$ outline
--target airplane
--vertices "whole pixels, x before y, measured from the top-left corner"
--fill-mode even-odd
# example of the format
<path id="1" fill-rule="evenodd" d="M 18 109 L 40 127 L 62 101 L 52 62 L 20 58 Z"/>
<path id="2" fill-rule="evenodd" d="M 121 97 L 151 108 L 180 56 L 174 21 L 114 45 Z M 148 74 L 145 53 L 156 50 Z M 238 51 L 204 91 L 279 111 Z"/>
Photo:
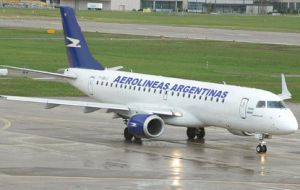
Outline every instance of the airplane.
<path id="1" fill-rule="evenodd" d="M 286 107 L 283 101 L 292 97 L 287 87 L 284 75 L 282 75 L 282 93 L 278 95 L 265 90 L 222 84 L 143 74 L 121 71 L 121 66 L 106 68 L 91 55 L 72 8 L 62 6 L 60 9 L 69 66 L 63 73 L 56 73 L 2 65 L 6 69 L 20 70 L 24 72 L 29 72 L 43 74 L 65 80 L 85 94 L 97 100 L 96 102 L 91 102 L 16 96 L 0 96 L 6 100 L 41 103 L 47 104 L 45 108 L 50 109 L 61 105 L 83 107 L 86 114 L 102 109 L 112 112 L 123 119 L 126 125 L 124 132 L 124 137 L 127 141 L 156 138 L 163 134 L 166 124 L 181 127 L 187 127 L 186 134 L 189 140 L 195 139 L 203 139 L 205 135 L 205 128 L 212 126 L 223 128 L 235 135 L 244 136 L 254 136 L 260 140 L 256 148 L 257 153 L 263 153 L 267 152 L 266 140 L 274 135 L 286 135 L 294 133 L 298 130 L 298 123 L 290 109 Z"/>

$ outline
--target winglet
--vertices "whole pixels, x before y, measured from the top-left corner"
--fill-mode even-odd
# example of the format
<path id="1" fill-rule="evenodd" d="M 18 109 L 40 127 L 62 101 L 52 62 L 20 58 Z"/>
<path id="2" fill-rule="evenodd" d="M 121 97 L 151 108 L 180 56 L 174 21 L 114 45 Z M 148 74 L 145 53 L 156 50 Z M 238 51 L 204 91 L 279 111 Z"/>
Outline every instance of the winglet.
<path id="1" fill-rule="evenodd" d="M 282 93 L 278 95 L 282 100 L 291 99 L 292 97 L 292 96 L 287 87 L 287 86 L 284 74 L 281 74 L 282 86 Z"/>

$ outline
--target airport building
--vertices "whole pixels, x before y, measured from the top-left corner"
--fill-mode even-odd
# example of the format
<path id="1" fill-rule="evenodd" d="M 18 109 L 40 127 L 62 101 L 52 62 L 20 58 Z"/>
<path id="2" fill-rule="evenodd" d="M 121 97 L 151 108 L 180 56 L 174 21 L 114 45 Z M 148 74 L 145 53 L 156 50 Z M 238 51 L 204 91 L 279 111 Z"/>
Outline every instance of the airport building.
<path id="1" fill-rule="evenodd" d="M 163 12 L 182 11 L 204 13 L 238 13 L 259 14 L 263 14 L 268 13 L 273 11 L 273 8 L 279 12 L 286 12 L 290 10 L 300 10 L 300 0 L 46 0 L 50 2 L 49 3 L 57 5 L 65 5 L 73 7 L 73 8 L 83 10 L 88 8 L 87 5 L 89 3 L 98 3 L 102 4 L 103 10 L 124 11 L 128 11 L 145 9 L 149 9 L 154 10 L 158 12 Z"/>
<path id="2" fill-rule="evenodd" d="M 55 1 L 61 1 L 59 2 L 55 2 L 55 4 L 65 5 L 66 6 L 70 6 L 78 10 L 83 10 L 88 9 L 87 5 L 89 4 L 87 3 L 101 3 L 103 7 L 103 10 L 125 11 L 127 11 L 137 10 L 141 9 L 141 0 L 52 0 Z"/>
<path id="3" fill-rule="evenodd" d="M 299 13 L 300 9 L 300 0 L 279 0 L 277 1 L 273 1 L 272 4 L 274 8 L 274 10 L 277 10 L 275 11 L 286 13 L 286 12 L 293 13 Z"/>
<path id="4" fill-rule="evenodd" d="M 150 8 L 148 9 L 154 10 L 158 12 L 185 11 L 192 12 L 214 12 L 237 13 L 242 13 L 246 11 L 246 7 L 253 4 L 253 0 L 52 0 L 54 4 L 67 5 L 73 7 L 80 10 L 87 9 L 87 3 L 101 3 L 103 6 L 103 10 L 112 10 L 127 11 L 145 9 Z"/>
<path id="5" fill-rule="evenodd" d="M 179 11 L 201 13 L 236 13 L 259 14 L 265 14 L 273 12 L 286 13 L 296 13 L 300 14 L 300 0 L 2 0 L 2 6 L 7 5 L 9 6 L 18 4 L 21 5 L 26 4 L 30 5 L 30 2 L 38 7 L 39 3 L 44 2 L 43 6 L 56 6 L 63 5 L 72 7 L 78 10 L 85 10 L 89 8 L 88 4 L 98 4 L 98 9 L 105 10 L 122 11 L 143 10 L 145 9 L 158 12 L 170 12 Z"/>
<path id="6" fill-rule="evenodd" d="M 195 12 L 212 13 L 210 12 L 217 13 L 245 13 L 246 11 L 247 6 L 252 5 L 253 5 L 253 0 L 188 0 L 188 6 L 187 8 L 188 12 Z"/>

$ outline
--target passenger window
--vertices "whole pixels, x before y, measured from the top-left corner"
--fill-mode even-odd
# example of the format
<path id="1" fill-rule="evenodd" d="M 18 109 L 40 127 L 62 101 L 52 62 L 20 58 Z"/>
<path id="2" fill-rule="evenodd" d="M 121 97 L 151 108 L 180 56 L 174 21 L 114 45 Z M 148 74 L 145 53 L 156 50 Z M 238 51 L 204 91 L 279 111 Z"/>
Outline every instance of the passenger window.
<path id="1" fill-rule="evenodd" d="M 266 102 L 264 101 L 259 101 L 256 106 L 256 108 L 265 108 L 266 106 Z"/>

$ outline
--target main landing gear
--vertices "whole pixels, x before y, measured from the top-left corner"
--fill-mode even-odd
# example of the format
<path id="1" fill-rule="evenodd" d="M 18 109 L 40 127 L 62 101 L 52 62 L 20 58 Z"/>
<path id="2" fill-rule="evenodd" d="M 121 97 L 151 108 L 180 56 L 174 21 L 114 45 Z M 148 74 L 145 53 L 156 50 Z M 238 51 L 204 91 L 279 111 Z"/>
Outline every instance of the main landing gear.
<path id="1" fill-rule="evenodd" d="M 258 135 L 257 136 L 257 137 L 259 140 L 260 141 L 259 144 L 256 148 L 257 153 L 265 153 L 267 152 L 267 148 L 266 143 L 267 145 L 266 141 L 263 140 L 266 138 L 271 138 L 269 135 L 265 134 L 260 134 Z"/>
<path id="2" fill-rule="evenodd" d="M 124 133 L 123 134 L 126 142 L 132 142 L 133 138 L 134 138 L 134 142 L 138 143 L 142 143 L 142 139 L 134 136 L 133 134 L 129 133 L 128 128 L 129 127 L 127 127 L 124 129 Z M 124 119 L 123 121 L 126 126 L 127 126 L 127 123 L 128 125 L 128 119 Z"/>
<path id="3" fill-rule="evenodd" d="M 203 128 L 187 128 L 187 129 L 186 133 L 189 140 L 191 140 L 195 139 L 196 136 L 197 138 L 198 139 L 203 139 L 205 135 L 205 129 Z"/>
<path id="4" fill-rule="evenodd" d="M 128 128 L 127 126 L 124 130 L 124 137 L 126 141 L 131 141 L 132 140 L 134 136 L 133 135 L 129 133 Z"/>
<path id="5" fill-rule="evenodd" d="M 138 143 L 142 143 L 142 142 L 141 138 L 135 137 L 133 134 L 129 133 L 128 128 L 127 126 L 124 130 L 124 137 L 126 141 L 127 142 L 131 142 L 133 139 L 134 137 L 135 142 Z"/>

